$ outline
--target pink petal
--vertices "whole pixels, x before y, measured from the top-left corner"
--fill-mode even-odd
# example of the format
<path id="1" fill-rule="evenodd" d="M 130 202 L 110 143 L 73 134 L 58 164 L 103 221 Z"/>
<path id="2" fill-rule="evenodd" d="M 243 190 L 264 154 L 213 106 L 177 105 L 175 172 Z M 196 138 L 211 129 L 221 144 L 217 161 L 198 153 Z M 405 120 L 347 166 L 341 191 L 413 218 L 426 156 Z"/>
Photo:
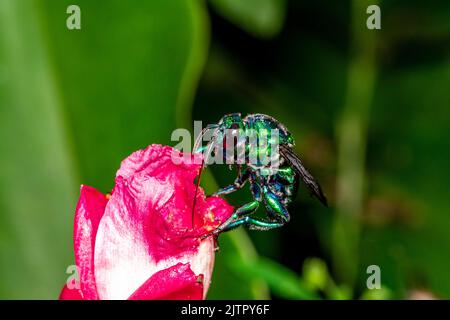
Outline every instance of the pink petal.
<path id="1" fill-rule="evenodd" d="M 178 263 L 178 264 L 158 272 L 153 275 L 138 289 L 128 298 L 131 300 L 201 300 L 203 297 L 203 281 L 202 276 L 196 276 L 190 268 L 189 264 Z"/>
<path id="2" fill-rule="evenodd" d="M 95 240 L 99 223 L 108 201 L 105 195 L 91 187 L 82 185 L 81 187 L 80 196 L 76 210 L 74 229 L 74 242 L 75 258 L 78 269 L 80 280 L 80 286 L 83 297 L 87 300 L 91 300 L 98 299 L 94 270 L 94 254 Z"/>
<path id="3" fill-rule="evenodd" d="M 59 300 L 83 300 L 83 298 L 82 294 L 80 290 L 75 288 L 74 289 L 70 289 L 65 285 L 62 290 L 59 297 Z"/>
<path id="4" fill-rule="evenodd" d="M 146 149 L 134 153 L 122 162 L 122 165 L 116 176 L 116 185 L 99 226 L 95 246 L 95 275 L 98 294 L 101 299 L 126 299 L 155 273 L 181 263 L 189 263 L 194 274 L 204 274 L 204 293 L 205 295 L 210 282 L 214 257 L 214 243 L 211 237 L 201 242 L 200 237 L 209 232 L 231 215 L 233 208 L 220 198 L 213 198 L 206 200 L 202 189 L 198 193 L 193 227 L 192 222 L 192 208 L 195 191 L 194 179 L 198 172 L 200 165 L 192 164 L 174 164 L 171 158 L 174 149 L 153 144 Z"/>

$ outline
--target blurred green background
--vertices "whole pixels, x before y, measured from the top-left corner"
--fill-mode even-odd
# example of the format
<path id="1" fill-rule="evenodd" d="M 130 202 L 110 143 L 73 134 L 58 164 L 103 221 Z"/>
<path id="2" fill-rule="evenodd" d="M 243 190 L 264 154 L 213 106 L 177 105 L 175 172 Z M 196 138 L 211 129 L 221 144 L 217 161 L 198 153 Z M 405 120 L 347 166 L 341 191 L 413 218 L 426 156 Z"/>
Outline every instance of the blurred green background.
<path id="1" fill-rule="evenodd" d="M 65 269 L 73 263 L 72 232 L 73 217 L 81 182 L 107 192 L 113 187 L 113 178 L 121 160 L 134 151 L 153 143 L 171 144 L 170 133 L 177 127 L 192 129 L 192 119 L 212 123 L 228 112 L 267 113 L 282 121 L 297 138 L 296 150 L 327 193 L 331 208 L 323 208 L 302 189 L 290 209 L 292 221 L 282 229 L 265 232 L 248 232 L 241 229 L 222 235 L 209 299 L 352 299 L 404 299 L 418 297 L 450 298 L 450 198 L 448 194 L 450 113 L 450 3 L 446 1 L 392 0 L 388 1 L 224 0 L 98 1 L 0 0 L 0 299 L 54 299 L 68 276 Z M 202 186 L 210 193 L 234 180 L 235 171 L 216 167 L 208 169 Z M 377 3 L 381 6 L 382 30 L 366 29 L 366 6 Z M 366 290 L 367 266 L 380 265 L 382 290 Z M 81 9 L 81 30 L 66 29 L 67 7 L 76 3 Z M 238 205 L 251 196 L 247 190 L 229 197 L 229 201 Z"/>

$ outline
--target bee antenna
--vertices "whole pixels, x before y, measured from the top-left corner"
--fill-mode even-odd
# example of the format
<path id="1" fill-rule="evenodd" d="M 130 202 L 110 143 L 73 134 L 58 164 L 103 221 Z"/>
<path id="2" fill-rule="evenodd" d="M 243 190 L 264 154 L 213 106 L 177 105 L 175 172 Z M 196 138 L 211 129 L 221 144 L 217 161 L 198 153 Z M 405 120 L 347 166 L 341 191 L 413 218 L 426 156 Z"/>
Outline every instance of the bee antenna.
<path id="1" fill-rule="evenodd" d="M 194 196 L 192 211 L 192 229 L 194 229 L 194 218 L 195 208 L 197 197 L 199 187 L 201 179 L 202 172 L 204 168 L 205 164 L 205 157 L 208 160 L 214 146 L 214 142 L 216 138 L 213 134 L 213 136 L 210 142 L 209 142 L 206 150 L 203 154 L 201 166 L 198 177 L 196 185 L 196 188 Z M 198 137 L 195 146 L 194 153 L 200 147 L 203 135 L 208 130 L 213 129 L 217 130 L 217 125 L 212 125 L 202 130 L 202 135 Z"/>
<path id="2" fill-rule="evenodd" d="M 194 216 L 196 203 L 198 190 L 199 188 L 201 177 L 204 165 L 204 158 L 202 158 L 202 162 L 198 177 L 196 184 L 196 186 L 193 203 L 192 210 L 192 229 L 194 229 Z"/>

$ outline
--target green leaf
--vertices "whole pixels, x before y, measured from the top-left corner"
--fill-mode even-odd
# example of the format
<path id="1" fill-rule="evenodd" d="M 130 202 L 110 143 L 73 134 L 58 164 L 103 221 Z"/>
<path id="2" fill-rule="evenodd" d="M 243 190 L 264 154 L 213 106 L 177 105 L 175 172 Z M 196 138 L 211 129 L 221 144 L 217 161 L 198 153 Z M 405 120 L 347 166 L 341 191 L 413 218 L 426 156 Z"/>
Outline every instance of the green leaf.
<path id="1" fill-rule="evenodd" d="M 392 291 L 387 288 L 382 288 L 378 289 L 371 289 L 373 290 L 366 289 L 363 293 L 361 297 L 361 299 L 366 300 L 385 300 L 392 299 Z"/>
<path id="2" fill-rule="evenodd" d="M 109 0 L 107 10 L 102 3 L 84 0 L 79 2 L 82 18 L 82 30 L 71 31 L 64 27 L 66 15 L 61 15 L 71 1 L 42 1 L 41 12 L 49 50 L 63 95 L 65 112 L 84 182 L 108 192 L 113 185 L 113 178 L 121 160 L 134 151 L 152 143 L 171 144 L 170 137 L 176 126 L 176 110 L 190 107 L 189 92 L 194 92 L 206 53 L 206 37 L 203 16 L 197 13 L 199 9 L 197 1 L 152 1 L 145 3 L 137 1 L 133 4 Z"/>
<path id="3" fill-rule="evenodd" d="M 43 45 L 43 36 L 38 29 L 38 18 L 31 1 L 0 1 L 0 8 L 0 107 L 0 169 L 0 269 L 0 296 L 4 298 L 55 298 L 64 283 L 65 271 L 72 253 L 71 237 L 73 210 L 76 203 L 76 195 L 79 182 L 75 173 L 75 162 L 67 140 L 67 127 L 62 119 L 60 93 L 55 83 L 47 53 Z"/>
<path id="4" fill-rule="evenodd" d="M 286 11 L 286 0 L 248 0 L 244 1 L 240 0 L 210 0 L 215 9 L 222 15 L 233 23 L 254 36 L 264 38 L 269 38 L 274 36 L 280 32 L 284 22 Z"/>
<path id="5" fill-rule="evenodd" d="M 272 292 L 281 298 L 290 299 L 299 299 L 303 300 L 308 299 L 318 299 L 318 296 L 312 291 L 308 287 L 296 273 L 271 259 L 261 257 L 250 263 L 243 263 L 238 259 L 229 259 L 228 262 L 231 269 L 237 274 L 242 274 L 249 278 L 260 279 L 264 280 L 269 286 Z"/>
<path id="6" fill-rule="evenodd" d="M 74 212 L 80 183 L 89 184 L 107 193 L 113 185 L 115 173 L 122 159 L 134 151 L 153 143 L 170 143 L 170 134 L 176 123 L 176 112 L 190 107 L 206 53 L 208 30 L 203 6 L 198 1 L 108 1 L 108 4 L 85 0 L 76 1 L 81 10 L 81 30 L 67 30 L 66 25 L 66 8 L 72 1 L 57 1 L 5 0 L 0 2 L 0 134 L 0 213 L 0 296 L 6 298 L 56 298 L 67 277 L 66 268 L 73 263 L 72 229 Z"/>
<path id="7" fill-rule="evenodd" d="M 324 261 L 318 258 L 309 258 L 305 260 L 303 267 L 303 277 L 306 283 L 313 289 L 318 290 L 316 289 L 323 290 L 326 288 L 329 277 L 327 267 Z"/>

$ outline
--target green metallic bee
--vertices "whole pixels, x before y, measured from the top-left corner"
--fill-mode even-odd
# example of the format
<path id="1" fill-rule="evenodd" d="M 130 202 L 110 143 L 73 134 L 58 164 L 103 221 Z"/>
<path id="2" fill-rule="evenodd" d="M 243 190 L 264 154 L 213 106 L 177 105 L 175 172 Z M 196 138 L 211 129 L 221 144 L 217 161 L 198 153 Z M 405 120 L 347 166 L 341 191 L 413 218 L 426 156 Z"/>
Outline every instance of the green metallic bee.
<path id="1" fill-rule="evenodd" d="M 222 157 L 230 163 L 229 155 L 226 150 L 230 148 L 225 141 L 227 132 L 237 133 L 237 142 L 233 147 L 233 155 L 240 152 L 244 160 L 234 164 L 238 170 L 238 175 L 233 184 L 220 189 L 212 195 L 219 196 L 229 194 L 238 190 L 248 181 L 254 200 L 236 209 L 231 216 L 208 236 L 231 230 L 243 224 L 252 230 L 267 230 L 280 227 L 289 221 L 290 217 L 287 208 L 296 195 L 300 178 L 314 197 L 316 197 L 327 207 L 327 201 L 319 185 L 303 165 L 300 159 L 293 151 L 294 139 L 285 126 L 272 117 L 262 114 L 250 114 L 243 118 L 240 113 L 233 113 L 224 116 L 217 124 L 211 124 L 205 127 L 197 139 L 194 148 L 195 152 L 204 152 L 202 168 L 206 167 L 214 151 L 215 153 L 222 152 Z M 258 155 L 270 153 L 270 144 L 263 148 L 259 145 L 255 147 L 248 143 L 252 133 L 260 140 L 264 131 L 270 141 L 270 133 L 276 130 L 279 159 L 277 170 L 272 169 L 273 163 L 267 164 L 260 161 Z M 264 204 L 268 216 L 263 219 L 251 216 L 258 209 L 260 202 Z M 206 146 L 202 146 L 203 138 L 208 131 L 212 137 Z M 202 170 L 200 172 L 197 182 L 198 187 Z M 243 143 L 247 144 L 245 146 L 239 145 Z"/>

